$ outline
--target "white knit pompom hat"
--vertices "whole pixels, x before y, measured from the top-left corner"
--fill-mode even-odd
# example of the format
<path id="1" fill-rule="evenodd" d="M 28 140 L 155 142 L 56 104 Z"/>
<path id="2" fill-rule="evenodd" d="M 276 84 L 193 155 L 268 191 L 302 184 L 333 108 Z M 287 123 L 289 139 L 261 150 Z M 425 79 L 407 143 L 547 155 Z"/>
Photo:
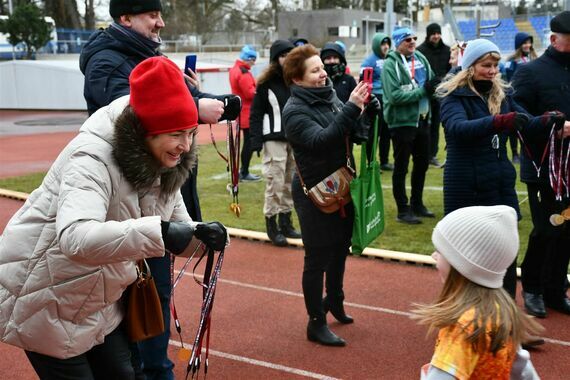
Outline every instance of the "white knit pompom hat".
<path id="1" fill-rule="evenodd" d="M 464 276 L 475 283 L 490 288 L 501 288 L 507 268 L 515 261 L 519 247 L 519 238 L 517 226 L 517 213 L 512 207 L 499 205 L 501 206 L 478 206 L 462 208 L 452 212 L 443 218 L 435 227 L 432 236 L 432 241 L 437 251 L 444 256 L 451 266 Z"/>

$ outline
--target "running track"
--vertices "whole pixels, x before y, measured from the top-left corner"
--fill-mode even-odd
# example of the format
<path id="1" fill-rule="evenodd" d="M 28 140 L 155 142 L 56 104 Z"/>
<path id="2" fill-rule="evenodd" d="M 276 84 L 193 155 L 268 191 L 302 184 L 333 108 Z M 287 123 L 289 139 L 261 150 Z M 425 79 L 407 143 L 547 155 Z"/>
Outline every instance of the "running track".
<path id="1" fill-rule="evenodd" d="M 377 379 L 417 379 L 420 365 L 430 360 L 435 336 L 426 337 L 425 329 L 408 318 L 412 302 L 428 302 L 435 297 L 441 285 L 433 268 L 374 259 L 349 257 L 345 279 L 347 311 L 355 317 L 355 324 L 343 326 L 329 318 L 330 327 L 349 342 L 346 348 L 327 348 L 307 341 L 304 334 L 307 320 L 300 286 L 303 251 L 297 248 L 278 248 L 264 242 L 233 239 L 226 256 L 215 304 L 212 326 L 209 379 L 293 379 L 310 378 Z M 44 134 L 0 136 L 0 178 L 46 169 L 59 151 L 75 133 L 70 131 Z M 551 311 L 547 319 L 542 321 L 546 329 L 543 335 L 549 341 L 546 345 L 532 352 L 532 360 L 543 379 L 568 379 L 570 371 L 570 330 L 567 316 Z M 182 324 L 184 343 L 191 342 L 197 325 L 200 300 L 198 287 L 188 273 L 176 290 L 176 304 Z M 0 344 L 0 379 L 32 379 L 36 378 L 22 351 L 6 344 Z M 0 231 L 22 203 L 13 199 L 0 198 Z M 176 364 L 176 378 L 184 379 L 185 363 L 176 360 L 177 341 L 173 339 L 170 353 Z M 208 141 L 210 133 L 200 133 L 202 144 Z M 0 111 L 2 123 L 7 119 L 5 111 Z M 175 267 L 180 268 L 183 261 L 179 259 Z"/>

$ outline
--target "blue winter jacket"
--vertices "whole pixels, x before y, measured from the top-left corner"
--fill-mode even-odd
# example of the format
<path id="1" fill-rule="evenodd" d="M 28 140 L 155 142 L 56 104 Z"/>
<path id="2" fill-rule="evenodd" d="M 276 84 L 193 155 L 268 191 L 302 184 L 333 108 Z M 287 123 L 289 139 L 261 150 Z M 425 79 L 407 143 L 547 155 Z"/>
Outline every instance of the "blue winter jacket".
<path id="1" fill-rule="evenodd" d="M 381 72 L 386 58 L 379 58 L 374 52 L 372 54 L 365 58 L 361 65 L 361 70 L 360 74 L 362 78 L 362 69 L 368 67 L 373 67 L 373 86 L 372 93 L 376 95 L 383 95 L 383 88 L 381 78 Z"/>
<path id="2" fill-rule="evenodd" d="M 462 207 L 481 205 L 507 205 L 513 207 L 520 216 L 517 195 L 515 190 L 516 170 L 507 155 L 506 145 L 508 133 L 496 131 L 493 125 L 493 118 L 484 99 L 467 87 L 463 86 L 441 100 L 441 120 L 444 126 L 447 149 L 446 163 L 444 173 L 444 209 L 446 214 Z M 537 116 L 523 129 L 522 134 L 529 137 L 544 133 L 545 129 Z M 523 108 L 516 104 L 509 92 L 501 107 L 501 115 L 513 111 L 527 113 Z"/>

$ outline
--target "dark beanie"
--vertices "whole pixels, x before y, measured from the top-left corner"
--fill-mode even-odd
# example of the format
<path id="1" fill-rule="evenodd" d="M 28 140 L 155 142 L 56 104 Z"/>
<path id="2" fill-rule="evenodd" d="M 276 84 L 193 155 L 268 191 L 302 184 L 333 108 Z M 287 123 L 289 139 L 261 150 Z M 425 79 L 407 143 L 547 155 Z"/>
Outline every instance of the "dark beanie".
<path id="1" fill-rule="evenodd" d="M 550 22 L 550 27 L 551 31 L 557 33 L 570 34 L 570 11 L 563 11 L 552 19 Z"/>
<path id="2" fill-rule="evenodd" d="M 278 40 L 274 41 L 270 48 L 270 61 L 274 62 L 278 61 L 279 56 L 284 53 L 286 53 L 293 49 L 295 47 L 292 42 L 291 42 L 287 40 Z"/>
<path id="3" fill-rule="evenodd" d="M 137 14 L 149 12 L 154 11 L 161 11 L 162 9 L 160 0 L 111 0 L 110 3 L 109 10 L 111 17 L 116 18 L 120 17 L 122 15 L 133 14 Z"/>
<path id="4" fill-rule="evenodd" d="M 432 35 L 436 33 L 442 34 L 441 33 L 441 29 L 440 25 L 436 23 L 431 23 L 433 24 L 429 24 L 426 28 L 426 33 L 428 38 Z"/>
<path id="5" fill-rule="evenodd" d="M 328 57 L 333 56 L 337 56 L 341 62 L 342 63 L 347 64 L 347 62 L 343 51 L 341 47 L 337 44 L 333 42 L 327 42 L 321 50 L 320 52 L 320 56 L 323 61 Z"/>

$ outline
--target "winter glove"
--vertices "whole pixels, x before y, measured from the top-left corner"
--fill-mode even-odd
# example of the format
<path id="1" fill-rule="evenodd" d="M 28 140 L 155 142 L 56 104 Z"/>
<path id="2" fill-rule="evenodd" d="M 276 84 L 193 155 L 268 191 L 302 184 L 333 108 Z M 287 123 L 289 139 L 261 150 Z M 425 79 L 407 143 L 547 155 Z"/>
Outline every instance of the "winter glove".
<path id="1" fill-rule="evenodd" d="M 546 111 L 541 117 L 541 121 L 544 126 L 549 127 L 554 126 L 555 130 L 558 131 L 563 128 L 566 118 L 565 114 L 559 111 Z"/>
<path id="2" fill-rule="evenodd" d="M 189 244 L 194 234 L 194 229 L 189 223 L 183 222 L 173 222 L 161 221 L 162 237 L 166 250 L 176 255 L 181 254 Z"/>
<path id="3" fill-rule="evenodd" d="M 221 223 L 217 222 L 211 222 L 207 223 L 199 223 L 196 227 L 196 229 L 194 233 L 196 237 L 206 244 L 210 248 L 216 251 L 221 251 L 225 247 L 227 239 L 227 232 L 225 227 Z"/>
<path id="4" fill-rule="evenodd" d="M 426 90 L 427 94 L 431 96 L 435 91 L 437 87 L 441 82 L 441 80 L 439 77 L 435 77 L 431 79 L 424 82 L 424 87 Z"/>
<path id="5" fill-rule="evenodd" d="M 493 126 L 497 132 L 511 132 L 516 130 L 519 131 L 528 124 L 530 120 L 529 116 L 523 113 L 515 112 L 510 112 L 506 114 L 495 115 L 493 119 Z"/>
<path id="6" fill-rule="evenodd" d="M 372 120 L 378 115 L 382 108 L 380 101 L 374 94 L 370 94 L 369 102 L 367 105 L 365 110 L 368 115 L 368 117 Z"/>
<path id="7" fill-rule="evenodd" d="M 360 145 L 368 140 L 369 132 L 374 119 L 365 111 L 360 118 L 356 122 L 354 126 L 351 131 L 351 139 L 353 143 Z"/>
<path id="8" fill-rule="evenodd" d="M 221 116 L 219 120 L 236 120 L 239 116 L 242 106 L 242 102 L 240 97 L 236 95 L 226 95 L 223 100 L 224 104 L 224 112 Z"/>

